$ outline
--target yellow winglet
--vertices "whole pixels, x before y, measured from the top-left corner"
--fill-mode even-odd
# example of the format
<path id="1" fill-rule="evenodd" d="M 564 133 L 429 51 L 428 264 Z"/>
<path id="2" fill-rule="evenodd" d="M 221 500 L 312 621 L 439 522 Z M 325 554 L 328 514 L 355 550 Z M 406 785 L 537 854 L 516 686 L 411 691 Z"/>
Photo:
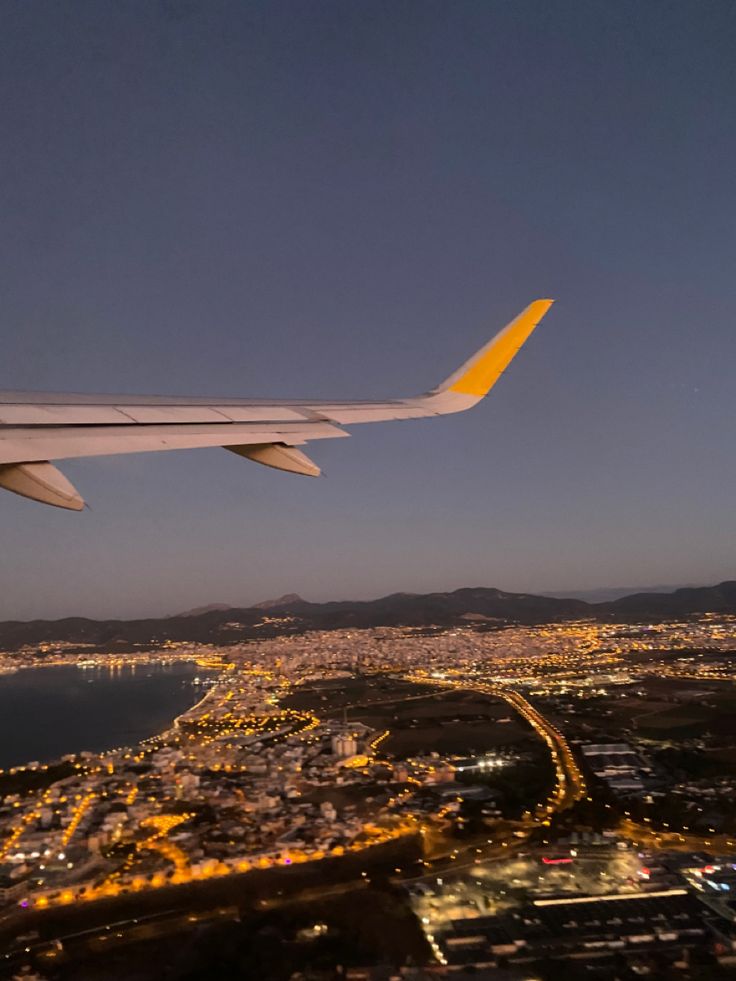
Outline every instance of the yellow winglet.
<path id="1" fill-rule="evenodd" d="M 449 391 L 478 398 L 484 397 L 492 387 L 529 336 L 547 312 L 554 301 L 550 299 L 539 299 L 534 301 L 456 372 L 440 387 L 439 391 Z"/>

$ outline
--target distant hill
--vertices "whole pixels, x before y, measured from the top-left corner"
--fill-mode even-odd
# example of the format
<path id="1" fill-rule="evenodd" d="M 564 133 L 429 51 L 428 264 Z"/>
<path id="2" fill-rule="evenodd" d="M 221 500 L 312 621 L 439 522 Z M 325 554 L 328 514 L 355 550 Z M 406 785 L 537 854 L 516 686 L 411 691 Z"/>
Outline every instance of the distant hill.
<path id="1" fill-rule="evenodd" d="M 130 650 L 140 646 L 155 646 L 167 640 L 200 643 L 229 643 L 249 638 L 274 636 L 281 633 L 317 629 L 362 628 L 376 626 L 446 626 L 476 622 L 482 629 L 484 621 L 528 624 L 584 618 L 629 622 L 684 617 L 701 612 L 736 613 L 736 581 L 727 581 L 715 586 L 678 589 L 670 593 L 648 592 L 637 593 L 608 602 L 591 604 L 580 599 L 507 592 L 492 588 L 478 587 L 426 594 L 397 593 L 371 601 L 343 601 L 310 604 L 294 593 L 249 608 L 230 608 L 219 604 L 171 617 L 127 621 L 72 618 L 53 621 L 0 622 L 0 649 L 9 650 L 56 641 L 93 645 L 102 650 Z M 275 609 L 294 618 L 291 623 L 263 623 L 263 612 Z"/>
<path id="2" fill-rule="evenodd" d="M 277 609 L 305 602 L 297 593 L 289 593 L 275 599 L 266 600 L 253 604 L 251 608 L 259 610 L 268 610 Z M 191 617 L 213 612 L 224 612 L 229 610 L 236 609 L 230 604 L 225 604 L 213 603 L 188 610 L 175 615 L 178 617 Z"/>
<path id="3" fill-rule="evenodd" d="M 253 605 L 253 609 L 268 610 L 280 609 L 304 603 L 305 602 L 298 594 L 290 593 L 275 599 L 265 600 Z"/>
<path id="4" fill-rule="evenodd" d="M 448 592 L 424 594 L 398 593 L 370 601 L 335 601 L 317 604 L 302 601 L 284 606 L 282 610 L 302 617 L 327 628 L 391 625 L 444 625 L 456 622 L 465 614 L 479 614 L 489 618 L 529 623 L 589 615 L 589 605 L 581 601 L 506 592 L 494 588 L 474 587 Z"/>
<path id="5" fill-rule="evenodd" d="M 736 581 L 725 581 L 717 585 L 706 587 L 689 587 L 681 588 L 669 593 L 655 593 L 641 592 L 626 596 L 607 604 L 602 604 L 611 612 L 619 616 L 638 618 L 676 617 L 689 614 L 710 612 L 721 613 L 736 613 Z"/>
<path id="6" fill-rule="evenodd" d="M 608 602 L 637 593 L 670 593 L 678 589 L 691 587 L 695 585 L 691 583 L 677 584 L 637 586 L 602 587 L 591 589 L 576 589 L 542 593 L 543 596 L 555 596 L 559 598 L 573 598 L 580 599 L 592 604 Z"/>
<path id="7" fill-rule="evenodd" d="M 178 617 L 187 617 L 198 616 L 207 613 L 217 611 L 225 611 L 233 608 L 227 604 L 211 604 L 203 606 L 197 607 L 187 611 L 174 615 Z"/>

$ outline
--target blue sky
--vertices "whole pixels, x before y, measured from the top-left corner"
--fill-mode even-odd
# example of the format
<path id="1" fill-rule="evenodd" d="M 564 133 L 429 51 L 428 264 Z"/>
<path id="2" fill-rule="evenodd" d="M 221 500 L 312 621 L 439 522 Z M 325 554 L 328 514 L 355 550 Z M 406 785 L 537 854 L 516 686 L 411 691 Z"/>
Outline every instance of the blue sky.
<path id="1" fill-rule="evenodd" d="M 310 448 L 328 477 L 316 481 L 277 473 L 217 450 L 73 461 L 62 466 L 93 509 L 75 516 L 6 495 L 0 501 L 0 617 L 163 614 L 209 602 L 246 603 L 291 590 L 315 600 L 479 585 L 534 591 L 648 583 L 711 582 L 734 576 L 734 330 L 736 10 L 730 2 L 505 2 L 95 3 L 0 3 L 2 357 L 0 388 L 284 397 L 378 397 L 422 392 L 444 377 L 535 296 L 553 296 L 557 304 L 486 402 L 465 416 L 353 428 L 353 438 Z"/>

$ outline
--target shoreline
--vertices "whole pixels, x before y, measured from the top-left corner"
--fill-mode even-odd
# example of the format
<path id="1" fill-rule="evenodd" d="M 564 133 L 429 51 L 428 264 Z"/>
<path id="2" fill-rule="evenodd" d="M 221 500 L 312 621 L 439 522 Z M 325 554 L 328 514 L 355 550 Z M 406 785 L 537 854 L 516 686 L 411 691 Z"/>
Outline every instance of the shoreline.
<path id="1" fill-rule="evenodd" d="M 85 746 L 65 752 L 59 752 L 42 760 L 33 758 L 33 750 L 29 751 L 28 757 L 21 762 L 8 764 L 0 768 L 0 775 L 15 775 L 31 772 L 41 772 L 64 763 L 67 758 L 72 757 L 77 761 L 83 760 L 87 754 L 100 758 L 119 751 L 123 747 L 133 749 L 153 739 L 160 739 L 176 727 L 179 721 L 203 705 L 216 689 L 223 672 L 217 672 L 214 666 L 202 667 L 213 680 L 212 685 L 208 685 L 203 695 L 183 711 L 180 711 L 169 720 L 155 727 L 155 731 L 124 744 L 116 743 L 103 749 L 95 749 Z M 19 674 L 24 671 L 50 667 L 70 669 L 75 668 L 81 671 L 87 670 L 90 666 L 67 662 L 62 664 L 54 664 L 42 663 L 0 672 L 0 684 L 4 678 Z M 201 660 L 195 656 L 187 657 L 168 658 L 164 660 L 152 659 L 146 662 L 145 666 L 162 669 L 181 666 L 186 664 L 197 665 Z M 182 679 L 182 685 L 194 689 L 193 678 Z M 132 668 L 144 666 L 140 663 L 125 666 Z M 117 665 L 110 665 L 110 669 L 118 669 Z M 97 669 L 106 665 L 95 665 Z M 122 675 L 121 680 L 125 679 L 127 675 Z"/>

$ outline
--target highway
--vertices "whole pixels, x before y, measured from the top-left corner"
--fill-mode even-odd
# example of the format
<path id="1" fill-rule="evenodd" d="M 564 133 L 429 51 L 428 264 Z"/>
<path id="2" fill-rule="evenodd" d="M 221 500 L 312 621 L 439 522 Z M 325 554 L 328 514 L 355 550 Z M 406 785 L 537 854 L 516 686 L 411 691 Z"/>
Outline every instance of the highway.
<path id="1" fill-rule="evenodd" d="M 469 684 L 465 681 L 443 680 L 436 682 L 446 688 L 480 694 L 503 699 L 530 724 L 536 733 L 546 744 L 550 753 L 555 772 L 555 789 L 547 804 L 543 809 L 548 818 L 552 813 L 568 808 L 585 796 L 587 791 L 585 781 L 568 743 L 561 731 L 548 720 L 525 698 L 515 690 L 490 684 Z M 420 676 L 407 676 L 403 679 L 416 683 L 427 684 L 428 678 Z M 537 811 L 537 816 L 542 817 L 541 813 Z"/>

